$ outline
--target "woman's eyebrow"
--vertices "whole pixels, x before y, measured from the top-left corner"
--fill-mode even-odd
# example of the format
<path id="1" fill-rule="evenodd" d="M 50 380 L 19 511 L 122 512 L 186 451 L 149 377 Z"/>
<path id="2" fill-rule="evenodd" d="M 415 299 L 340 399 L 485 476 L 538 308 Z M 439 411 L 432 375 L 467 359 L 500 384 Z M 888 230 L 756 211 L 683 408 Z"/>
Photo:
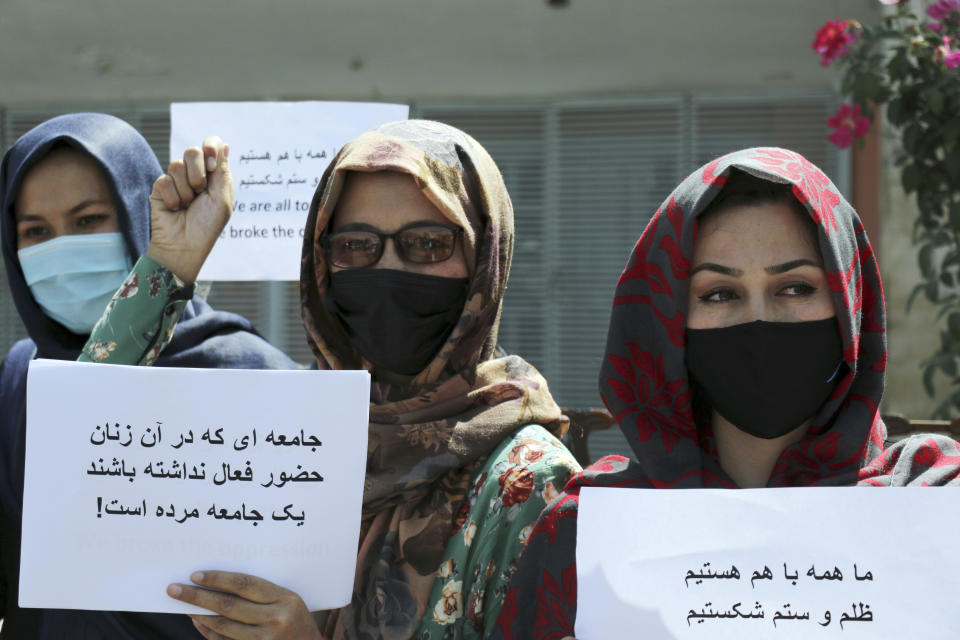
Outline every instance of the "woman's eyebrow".
<path id="1" fill-rule="evenodd" d="M 802 266 L 812 266 L 822 268 L 822 266 L 813 260 L 807 259 L 798 259 L 767 267 L 763 270 L 769 274 L 781 274 Z"/>
<path id="2" fill-rule="evenodd" d="M 359 222 L 352 222 L 339 227 L 333 232 L 348 231 L 372 231 L 376 232 L 381 230 L 376 227 L 367 223 Z"/>
<path id="3" fill-rule="evenodd" d="M 83 201 L 75 205 L 68 210 L 65 215 L 69 216 L 73 216 L 87 208 L 93 206 L 102 206 L 113 207 L 113 202 L 96 198 L 92 198 Z M 46 221 L 45 217 L 37 214 L 23 213 L 15 210 L 14 217 L 16 222 L 33 221 Z"/>
<path id="4" fill-rule="evenodd" d="M 701 263 L 701 264 L 693 268 L 690 272 L 689 276 L 691 277 L 698 272 L 706 270 L 716 272 L 721 274 L 735 277 L 739 277 L 743 275 L 743 271 L 735 268 L 729 267 L 714 263 Z"/>
<path id="5" fill-rule="evenodd" d="M 91 198 L 83 201 L 73 206 L 67 211 L 67 215 L 74 215 L 91 206 L 112 206 L 113 203 L 108 201 L 95 198 Z"/>

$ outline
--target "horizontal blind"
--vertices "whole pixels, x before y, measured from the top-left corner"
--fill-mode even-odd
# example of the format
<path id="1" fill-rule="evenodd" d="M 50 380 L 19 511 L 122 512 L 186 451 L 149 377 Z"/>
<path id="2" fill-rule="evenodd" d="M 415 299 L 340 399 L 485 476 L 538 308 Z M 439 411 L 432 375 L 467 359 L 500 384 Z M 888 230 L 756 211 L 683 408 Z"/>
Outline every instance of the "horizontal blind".
<path id="1" fill-rule="evenodd" d="M 507 351 L 520 354 L 544 373 L 559 404 L 566 407 L 584 408 L 600 406 L 597 378 L 603 353 L 614 286 L 630 252 L 650 216 L 685 175 L 718 155 L 747 146 L 770 145 L 795 149 L 822 168 L 846 191 L 841 155 L 826 139 L 826 119 L 837 106 L 835 95 L 819 94 L 724 96 L 696 93 L 661 97 L 614 100 L 477 103 L 423 103 L 413 106 L 412 114 L 449 123 L 471 134 L 490 152 L 502 172 L 515 209 L 516 247 L 501 325 L 500 342 Z M 245 315 L 268 339 L 301 363 L 313 360 L 301 324 L 297 282 L 214 282 L 208 298 L 214 307 Z M 127 119 L 144 134 L 165 166 L 168 160 L 169 111 L 166 106 L 97 109 Z M 32 126 L 67 110 L 7 109 L 3 115 L 3 148 Z M 2 277 L 0 288 L 5 303 L 0 314 L 0 347 L 5 353 L 16 337 L 24 335 Z M 591 458 L 614 453 L 633 455 L 616 427 L 590 437 Z"/>
<path id="2" fill-rule="evenodd" d="M 614 288 L 631 249 L 660 202 L 684 176 L 682 102 L 681 98 L 641 101 L 611 105 L 559 106 L 556 119 L 555 183 L 550 186 L 556 190 L 557 259 L 545 269 L 550 275 L 553 309 L 559 320 L 558 347 L 562 364 L 552 381 L 561 406 L 583 408 L 602 406 L 598 386 L 598 375 L 604 351 Z M 631 450 L 617 428 L 592 435 L 589 448 L 593 457 L 615 452 L 626 454 Z"/>
<path id="3" fill-rule="evenodd" d="M 692 100 L 692 124 L 693 169 L 727 152 L 753 146 L 779 146 L 798 152 L 818 166 L 844 190 L 845 177 L 839 166 L 841 154 L 827 139 L 826 121 L 836 109 L 837 101 L 834 96 L 827 94 L 773 96 L 747 96 L 694 96 Z"/>
<path id="4" fill-rule="evenodd" d="M 545 111 L 542 106 L 480 109 L 421 105 L 417 116 L 444 122 L 469 133 L 491 154 L 502 174 L 513 204 L 515 223 L 515 246 L 508 286 L 504 299 L 499 344 L 508 352 L 521 354 L 553 383 L 551 375 L 557 367 L 548 357 L 549 338 L 545 329 L 545 318 L 549 297 L 543 264 L 551 262 L 546 230 L 549 216 L 545 215 Z"/>

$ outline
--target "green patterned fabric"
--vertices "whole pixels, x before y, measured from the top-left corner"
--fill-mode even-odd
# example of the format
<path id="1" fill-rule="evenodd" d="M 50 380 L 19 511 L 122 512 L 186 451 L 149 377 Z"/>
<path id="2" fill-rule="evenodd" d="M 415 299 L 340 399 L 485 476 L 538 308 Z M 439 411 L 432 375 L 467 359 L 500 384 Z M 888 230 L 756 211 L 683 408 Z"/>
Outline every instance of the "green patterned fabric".
<path id="1" fill-rule="evenodd" d="M 559 440 L 538 424 L 529 424 L 505 439 L 486 457 L 475 462 L 463 500 L 459 505 L 441 559 L 432 577 L 433 585 L 415 638 L 425 640 L 485 638 L 502 608 L 508 584 L 517 566 L 517 560 L 538 515 L 580 467 Z M 192 291 L 163 266 L 146 257 L 140 259 L 91 334 L 80 360 L 112 363 L 150 365 L 172 338 L 178 317 Z M 424 446 L 432 446 L 432 435 L 423 431 L 417 435 Z M 408 615 L 417 610 L 402 609 L 398 615 Z"/>
<path id="2" fill-rule="evenodd" d="M 169 270 L 150 258 L 142 255 L 137 262 L 125 282 L 110 301 L 103 315 L 94 328 L 78 359 L 79 361 L 124 364 L 151 365 L 172 338 L 179 317 L 193 293 L 193 285 L 187 286 Z"/>
<path id="3" fill-rule="evenodd" d="M 560 442 L 539 425 L 528 425 L 506 440 L 472 473 L 466 498 L 460 507 L 428 600 L 428 606 L 416 637 L 420 640 L 438 640 L 448 638 L 470 639 L 487 637 L 503 605 L 507 587 L 517 567 L 517 560 L 539 514 L 551 500 L 559 494 L 569 477 L 580 468 Z"/>

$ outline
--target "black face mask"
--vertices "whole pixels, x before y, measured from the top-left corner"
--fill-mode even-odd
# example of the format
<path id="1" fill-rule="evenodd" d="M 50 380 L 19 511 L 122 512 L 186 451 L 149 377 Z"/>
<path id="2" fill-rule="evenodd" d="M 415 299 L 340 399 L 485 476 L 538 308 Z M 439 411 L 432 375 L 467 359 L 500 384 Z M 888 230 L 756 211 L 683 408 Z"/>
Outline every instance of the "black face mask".
<path id="1" fill-rule="evenodd" d="M 691 378 L 704 390 L 712 408 L 742 431 L 759 438 L 771 439 L 783 436 L 814 416 L 833 390 L 840 375 L 843 361 L 842 342 L 836 317 L 823 320 L 791 323 L 778 323 L 759 321 L 716 329 L 687 329 L 686 362 Z"/>
<path id="2" fill-rule="evenodd" d="M 355 269 L 331 273 L 331 285 L 327 293 L 327 307 L 341 322 L 348 338 L 359 353 L 378 369 L 405 375 L 415 375 L 425 368 L 441 348 L 461 315 L 466 299 L 469 279 L 444 277 L 387 269 Z"/>

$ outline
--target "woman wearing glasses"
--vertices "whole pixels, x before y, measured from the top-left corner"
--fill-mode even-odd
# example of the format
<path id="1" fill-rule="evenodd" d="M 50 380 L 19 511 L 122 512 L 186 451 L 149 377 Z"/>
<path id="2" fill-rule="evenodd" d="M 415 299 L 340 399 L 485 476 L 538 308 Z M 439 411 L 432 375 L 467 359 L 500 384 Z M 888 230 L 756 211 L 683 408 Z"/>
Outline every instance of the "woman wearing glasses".
<path id="1" fill-rule="evenodd" d="M 498 169 L 480 144 L 459 130 L 438 123 L 412 120 L 385 125 L 346 144 L 327 169 L 316 192 L 306 224 L 300 282 L 304 325 L 320 369 L 368 368 L 373 378 L 364 505 L 353 602 L 343 609 L 309 614 L 299 596 L 259 578 L 211 571 L 191 577 L 196 584 L 170 585 L 169 595 L 211 610 L 215 615 L 193 617 L 198 628 L 207 638 L 481 638 L 491 633 L 519 555 L 536 516 L 578 467 L 557 439 L 566 424 L 541 375 L 520 357 L 498 353 L 497 328 L 513 247 L 512 207 Z M 209 138 L 201 149 L 190 150 L 155 185 L 152 201 L 154 234 L 148 258 L 134 267 L 135 272 L 164 267 L 170 299 L 184 298 L 231 211 L 232 187 L 223 144 Z M 103 354 L 99 346 L 120 339 L 111 328 L 117 318 L 151 318 L 155 336 L 168 335 L 170 322 L 155 300 L 125 300 L 121 291 L 87 347 L 88 356 Z M 162 351 L 162 339 L 147 351 Z"/>

